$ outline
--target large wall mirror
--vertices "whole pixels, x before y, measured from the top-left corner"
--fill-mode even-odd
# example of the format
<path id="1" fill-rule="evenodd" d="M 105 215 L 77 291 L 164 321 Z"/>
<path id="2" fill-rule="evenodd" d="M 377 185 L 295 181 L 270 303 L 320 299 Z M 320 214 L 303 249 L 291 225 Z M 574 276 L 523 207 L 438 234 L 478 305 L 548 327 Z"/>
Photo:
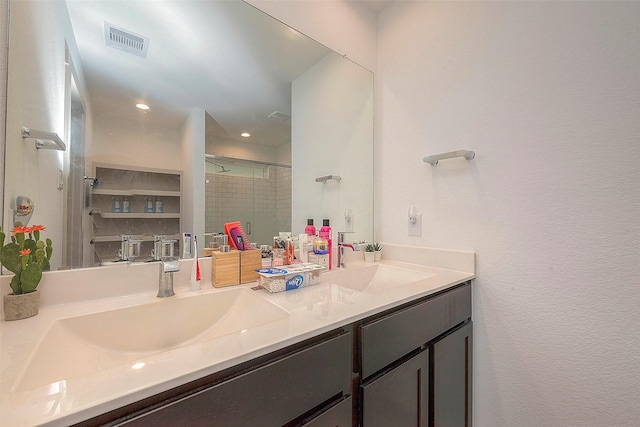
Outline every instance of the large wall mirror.
<path id="1" fill-rule="evenodd" d="M 179 238 L 183 232 L 191 232 L 206 246 L 209 234 L 221 232 L 224 222 L 240 221 L 251 242 L 267 245 L 279 231 L 302 233 L 309 217 L 318 225 L 328 218 L 334 230 L 353 230 L 352 240 L 373 239 L 373 73 L 242 1 L 54 0 L 10 0 L 9 51 L 3 230 L 26 218 L 17 214 L 19 200 L 31 200 L 34 209 L 28 224 L 44 225 L 55 246 L 52 269 L 87 267 L 121 261 L 123 235 L 143 244 L 136 260 L 147 261 L 156 235 L 177 240 L 176 253 L 183 254 Z M 56 134 L 65 145 L 62 151 L 51 134 Z M 148 109 L 138 109 L 135 104 L 146 104 Z"/>

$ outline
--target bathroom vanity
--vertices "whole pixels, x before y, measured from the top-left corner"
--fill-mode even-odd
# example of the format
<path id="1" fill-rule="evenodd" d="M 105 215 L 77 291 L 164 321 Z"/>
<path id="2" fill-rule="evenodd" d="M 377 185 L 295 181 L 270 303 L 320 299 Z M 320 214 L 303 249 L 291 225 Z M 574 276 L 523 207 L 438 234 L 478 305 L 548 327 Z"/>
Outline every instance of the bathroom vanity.
<path id="1" fill-rule="evenodd" d="M 243 425 L 391 426 L 438 425 L 471 426 L 471 283 L 466 282 L 441 292 L 361 320 L 254 360 L 121 408 L 79 424 L 88 426 L 112 423 L 125 426 L 196 425 L 220 426 Z"/>
<path id="2" fill-rule="evenodd" d="M 407 262 L 395 260 L 403 247 L 385 246 L 387 259 L 376 265 L 359 265 L 324 274 L 320 285 L 275 294 L 253 289 L 255 283 L 229 289 L 210 288 L 194 293 L 177 285 L 176 296 L 161 302 L 144 292 L 126 297 L 100 298 L 77 305 L 54 304 L 30 322 L 18 326 L 31 329 L 22 340 L 17 338 L 15 322 L 2 322 L 3 358 L 8 355 L 13 342 L 13 353 L 31 353 L 29 362 L 12 359 L 11 366 L 3 366 L 1 425 L 113 425 L 134 426 L 227 425 L 384 426 L 394 425 L 471 426 L 471 365 L 472 343 L 471 296 L 474 257 L 472 253 L 450 252 L 452 257 L 463 261 L 461 267 L 426 248 Z M 107 343 L 105 337 L 92 344 L 119 353 L 108 368 L 77 374 L 58 374 L 69 378 L 57 381 L 34 379 L 27 385 L 28 375 L 16 374 L 11 368 L 31 370 L 51 330 L 70 319 L 80 319 L 80 324 L 95 322 L 104 325 L 105 335 L 130 325 L 131 344 Z M 219 317 L 206 320 L 212 325 L 193 336 L 183 335 L 160 351 L 154 333 L 125 320 L 129 313 L 137 314 L 144 307 L 146 317 L 153 317 L 156 309 L 171 306 L 165 322 L 182 323 L 189 329 L 197 329 L 185 313 L 222 311 Z M 72 338 L 65 346 L 69 354 L 84 351 Z M 439 266 L 412 263 L 421 258 Z M 121 327 L 108 317 L 125 318 Z M 78 327 L 68 322 L 62 326 L 71 331 Z M 165 332 L 169 341 L 174 334 L 169 327 Z M 138 267 L 143 277 L 149 267 Z M 202 310 L 197 303 L 205 301 Z"/>

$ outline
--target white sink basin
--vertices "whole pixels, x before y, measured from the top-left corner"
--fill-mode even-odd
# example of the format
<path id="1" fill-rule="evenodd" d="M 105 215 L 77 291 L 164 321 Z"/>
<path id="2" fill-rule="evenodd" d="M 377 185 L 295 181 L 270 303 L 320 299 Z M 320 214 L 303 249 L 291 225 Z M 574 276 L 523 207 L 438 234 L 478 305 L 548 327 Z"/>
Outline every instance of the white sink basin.
<path id="1" fill-rule="evenodd" d="M 321 274 L 321 282 L 333 284 L 362 292 L 376 293 L 399 288 L 434 276 L 432 273 L 381 264 L 372 264 L 364 266 L 334 270 Z"/>
<path id="2" fill-rule="evenodd" d="M 24 374 L 17 384 L 17 390 L 24 390 L 105 369 L 121 364 L 140 359 L 144 356 L 234 333 L 286 317 L 290 314 L 249 289 L 237 288 L 212 293 L 157 299 L 150 303 L 56 320 L 41 341 L 28 363 Z"/>

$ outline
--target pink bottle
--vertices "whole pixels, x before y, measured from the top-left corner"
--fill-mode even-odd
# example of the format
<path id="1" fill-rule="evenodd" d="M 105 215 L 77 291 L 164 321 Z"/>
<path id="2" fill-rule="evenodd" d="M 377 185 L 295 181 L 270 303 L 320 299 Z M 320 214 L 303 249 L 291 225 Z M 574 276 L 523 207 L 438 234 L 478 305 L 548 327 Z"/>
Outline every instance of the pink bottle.
<path id="1" fill-rule="evenodd" d="M 307 219 L 307 225 L 305 228 L 305 234 L 309 236 L 315 237 L 316 235 L 316 229 L 314 225 L 314 220 L 312 219 Z"/>
<path id="2" fill-rule="evenodd" d="M 323 225 L 320 230 L 319 236 L 324 239 L 328 242 L 329 265 L 328 266 L 330 271 L 332 268 L 332 231 L 330 225 L 330 219 L 323 219 Z"/>

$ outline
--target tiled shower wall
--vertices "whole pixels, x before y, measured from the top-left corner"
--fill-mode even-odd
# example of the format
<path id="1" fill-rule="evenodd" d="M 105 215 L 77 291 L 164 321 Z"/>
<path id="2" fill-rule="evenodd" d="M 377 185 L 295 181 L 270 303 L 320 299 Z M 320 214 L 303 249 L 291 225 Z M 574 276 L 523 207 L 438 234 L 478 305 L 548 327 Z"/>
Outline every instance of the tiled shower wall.
<path id="1" fill-rule="evenodd" d="M 272 237 L 277 235 L 279 231 L 291 231 L 291 168 L 270 167 L 269 179 L 241 177 L 222 174 L 207 174 L 205 186 L 205 232 L 222 232 L 225 222 L 240 221 L 250 241 L 260 244 L 271 244 Z M 249 221 L 251 226 L 246 226 Z"/>

